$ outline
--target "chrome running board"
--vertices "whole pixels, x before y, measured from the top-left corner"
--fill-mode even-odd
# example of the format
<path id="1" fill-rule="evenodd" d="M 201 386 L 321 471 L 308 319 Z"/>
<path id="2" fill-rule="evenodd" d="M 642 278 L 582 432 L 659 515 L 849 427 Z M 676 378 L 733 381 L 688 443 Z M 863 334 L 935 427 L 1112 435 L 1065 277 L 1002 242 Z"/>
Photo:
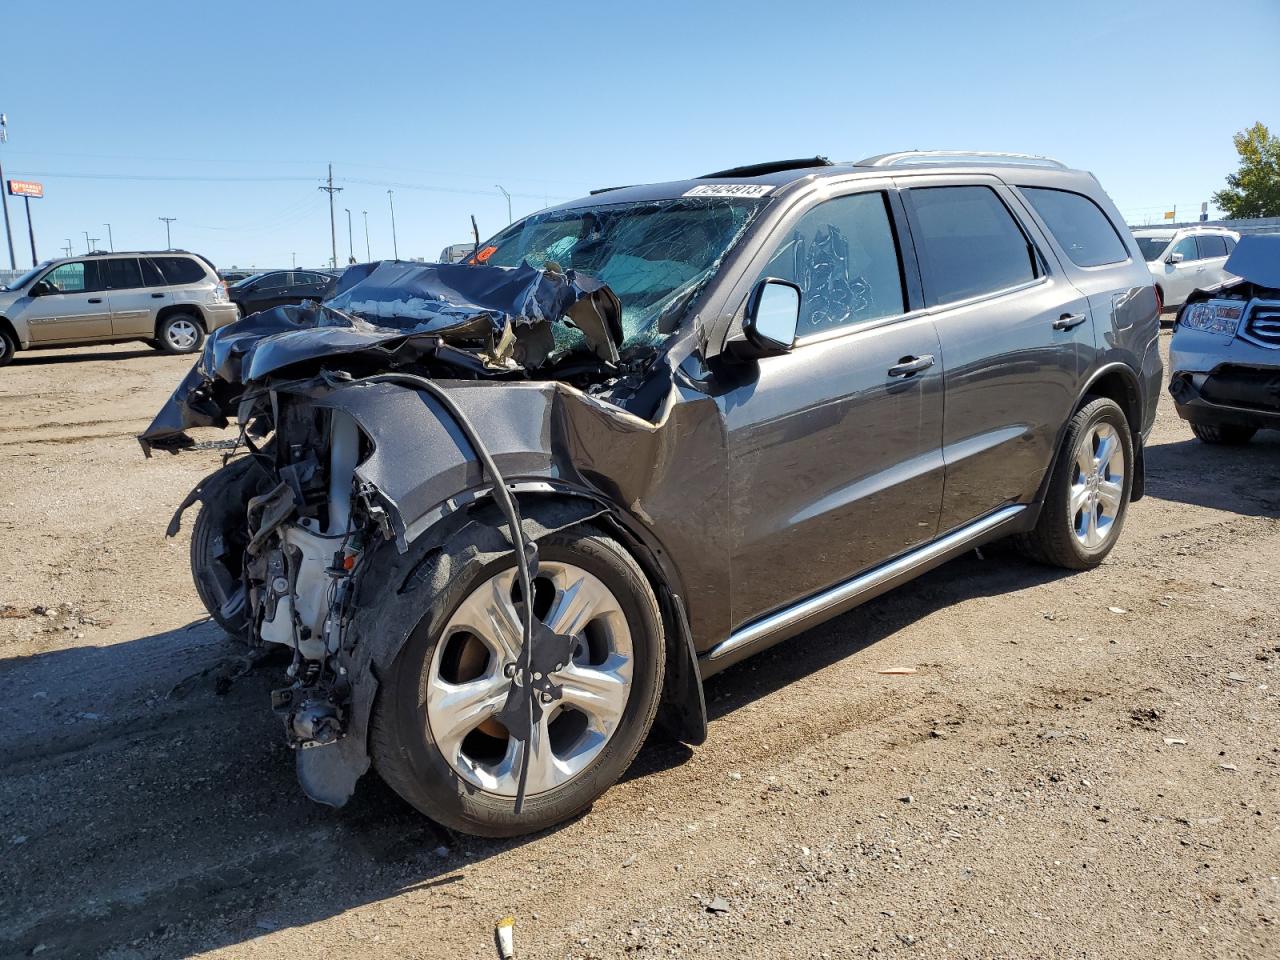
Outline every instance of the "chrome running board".
<path id="1" fill-rule="evenodd" d="M 939 564 L 1014 519 L 1026 509 L 1023 504 L 1003 508 L 876 568 L 810 597 L 792 606 L 766 616 L 739 629 L 699 658 L 705 665 L 720 669 L 722 661 L 736 653 L 770 645 L 764 641 L 784 639 L 854 606 L 858 600 L 869 599 L 869 595 L 885 591 L 930 566 Z"/>

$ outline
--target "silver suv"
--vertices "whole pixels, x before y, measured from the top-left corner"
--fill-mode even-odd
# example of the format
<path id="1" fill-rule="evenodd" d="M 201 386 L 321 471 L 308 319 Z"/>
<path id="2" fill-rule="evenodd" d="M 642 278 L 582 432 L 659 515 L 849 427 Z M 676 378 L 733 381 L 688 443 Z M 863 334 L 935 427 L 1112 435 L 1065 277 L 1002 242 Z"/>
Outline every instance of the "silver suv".
<path id="1" fill-rule="evenodd" d="M 228 298 L 225 285 L 210 262 L 198 255 L 183 251 L 97 254 L 47 261 L 0 290 L 0 367 L 8 363 L 19 350 L 141 340 L 171 354 L 193 353 L 200 348 L 206 334 L 239 318 L 237 308 Z"/>

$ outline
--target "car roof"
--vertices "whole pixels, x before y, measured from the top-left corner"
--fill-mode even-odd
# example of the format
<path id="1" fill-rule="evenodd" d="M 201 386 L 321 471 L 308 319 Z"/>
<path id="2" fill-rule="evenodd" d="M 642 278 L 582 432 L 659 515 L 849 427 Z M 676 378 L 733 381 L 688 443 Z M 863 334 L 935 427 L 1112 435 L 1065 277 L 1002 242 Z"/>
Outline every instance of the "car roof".
<path id="1" fill-rule="evenodd" d="M 593 190 L 589 195 L 551 208 L 569 210 L 577 207 L 677 199 L 703 187 L 703 195 L 730 195 L 729 189 L 742 188 L 740 196 L 777 196 L 799 185 L 823 179 L 878 179 L 889 177 L 947 174 L 988 175 L 1004 181 L 1013 178 L 1031 185 L 1055 185 L 1082 191 L 1099 190 L 1095 177 L 1086 172 L 1072 169 L 1051 158 L 1022 154 L 956 151 L 903 151 L 873 156 L 856 162 L 833 162 L 822 156 L 749 164 L 687 179 Z M 727 188 L 724 194 L 706 193 L 711 186 Z"/>

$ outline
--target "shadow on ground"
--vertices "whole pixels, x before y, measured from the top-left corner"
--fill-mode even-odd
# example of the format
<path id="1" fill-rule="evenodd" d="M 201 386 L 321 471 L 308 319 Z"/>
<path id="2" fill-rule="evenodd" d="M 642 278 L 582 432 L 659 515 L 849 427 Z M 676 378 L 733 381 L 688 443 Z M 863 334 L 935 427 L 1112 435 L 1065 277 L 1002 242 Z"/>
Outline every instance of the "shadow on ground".
<path id="1" fill-rule="evenodd" d="M 162 357 L 167 355 L 149 347 L 134 350 L 122 351 L 116 349 L 104 352 L 87 349 L 76 352 L 46 352 L 41 350 L 23 351 L 17 353 L 10 362 L 13 367 L 85 362 L 94 361 L 112 361 L 133 359 L 149 356 Z"/>
<path id="2" fill-rule="evenodd" d="M 1146 451 L 1147 469 L 1147 493 L 1149 497 L 1237 513 L 1243 516 L 1280 517 L 1280 431 L 1261 431 L 1249 444 L 1234 447 L 1207 445 L 1193 438 L 1187 426 L 1187 439 L 1148 447 Z"/>

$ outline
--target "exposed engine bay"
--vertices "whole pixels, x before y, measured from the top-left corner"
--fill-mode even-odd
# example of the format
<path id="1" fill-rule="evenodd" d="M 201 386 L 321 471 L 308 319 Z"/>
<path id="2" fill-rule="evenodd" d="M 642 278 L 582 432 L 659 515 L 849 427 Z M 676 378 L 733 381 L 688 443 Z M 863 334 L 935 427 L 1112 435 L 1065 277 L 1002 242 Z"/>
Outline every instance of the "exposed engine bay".
<path id="1" fill-rule="evenodd" d="M 184 431 L 191 427 L 239 425 L 235 451 L 181 504 L 167 531 L 175 535 L 185 508 L 203 501 L 193 538 L 193 569 L 202 600 L 222 627 L 258 647 L 290 650 L 289 685 L 272 694 L 305 789 L 314 800 L 343 804 L 370 763 L 363 743 L 379 665 L 395 652 L 349 636 L 360 589 L 386 588 L 390 559 L 422 535 L 461 537 L 484 555 L 516 554 L 528 596 L 538 536 L 601 511 L 561 506 L 521 517 L 502 475 L 567 472 L 556 464 L 551 424 L 566 404 L 583 407 L 610 432 L 654 433 L 664 398 L 643 389 L 645 374 L 662 356 L 650 343 L 622 350 L 621 305 L 609 286 L 553 268 L 387 263 L 350 268 L 330 301 L 267 310 L 212 333 L 199 360 L 140 440 L 145 451 L 179 451 L 195 443 Z M 566 661 L 571 638 L 546 635 L 526 644 L 503 718 L 516 737 L 554 697 L 540 659 Z M 458 506 L 485 493 L 492 497 L 487 524 L 441 523 Z M 560 328 L 578 334 L 573 348 L 561 347 Z M 431 463 L 432 470 L 405 468 L 412 457 Z M 530 640 L 537 621 L 524 625 Z"/>

